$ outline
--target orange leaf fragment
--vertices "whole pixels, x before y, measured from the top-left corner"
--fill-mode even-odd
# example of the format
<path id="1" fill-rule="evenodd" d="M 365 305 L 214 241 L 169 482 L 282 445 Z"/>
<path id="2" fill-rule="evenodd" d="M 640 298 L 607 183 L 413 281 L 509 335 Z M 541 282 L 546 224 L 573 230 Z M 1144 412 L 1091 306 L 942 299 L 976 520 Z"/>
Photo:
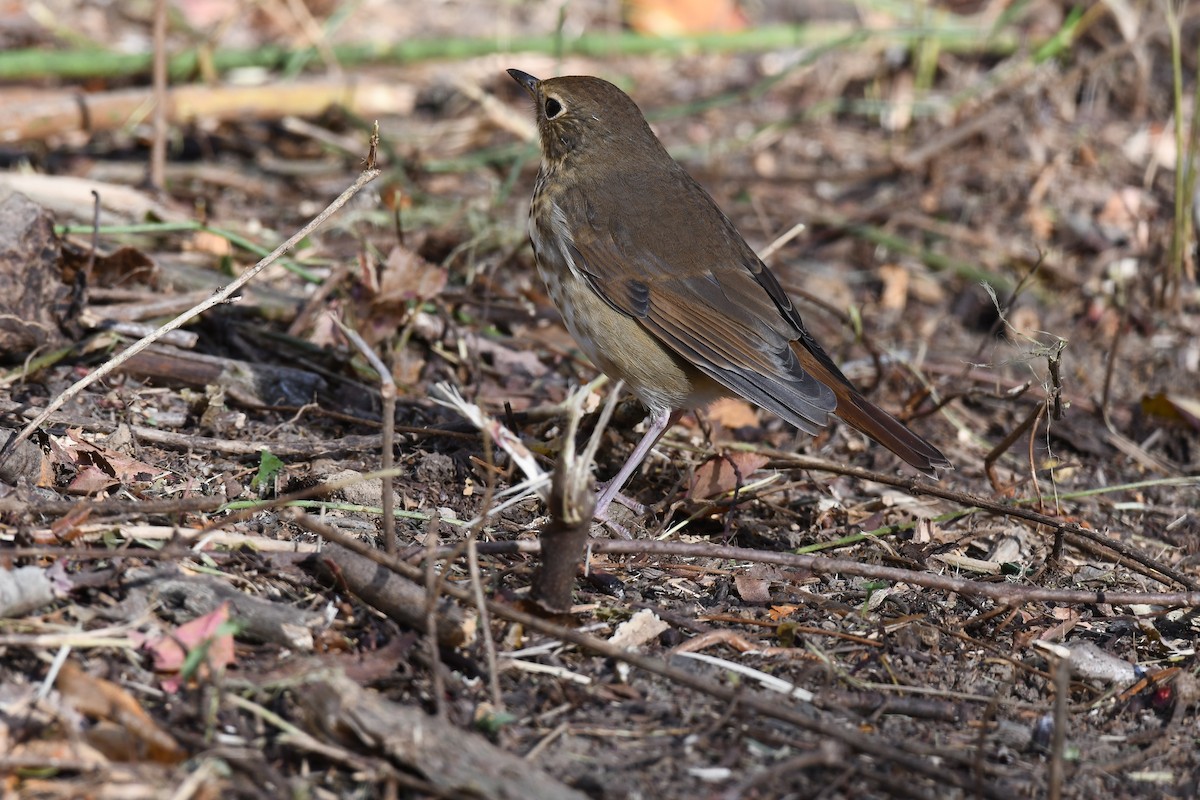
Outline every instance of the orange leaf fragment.
<path id="1" fill-rule="evenodd" d="M 631 29 L 642 34 L 665 37 L 699 33 L 735 32 L 745 29 L 747 20 L 734 0 L 626 0 L 626 19 Z"/>
<path id="2" fill-rule="evenodd" d="M 789 616 L 799 608 L 798 605 L 776 605 L 771 607 L 768 614 L 772 621 L 777 622 Z"/>
<path id="3" fill-rule="evenodd" d="M 758 453 L 734 452 L 713 457 L 700 466 L 695 472 L 688 493 L 689 498 L 700 500 L 719 496 L 731 491 L 736 487 L 745 485 L 751 475 L 767 463 L 769 458 Z"/>
<path id="4" fill-rule="evenodd" d="M 721 398 L 709 405 L 705 413 L 709 419 L 727 429 L 734 429 L 746 427 L 759 427 L 759 416 L 752 405 L 743 400 L 736 398 Z"/>

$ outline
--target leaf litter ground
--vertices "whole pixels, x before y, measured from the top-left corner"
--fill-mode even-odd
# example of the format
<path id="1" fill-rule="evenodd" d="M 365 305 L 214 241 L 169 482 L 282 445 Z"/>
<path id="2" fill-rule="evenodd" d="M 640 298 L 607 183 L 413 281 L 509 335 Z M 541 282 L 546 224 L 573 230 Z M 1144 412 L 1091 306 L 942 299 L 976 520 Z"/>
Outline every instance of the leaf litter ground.
<path id="1" fill-rule="evenodd" d="M 429 400 L 435 384 L 449 381 L 552 463 L 563 419 L 546 411 L 596 376 L 562 329 L 533 270 L 523 227 L 537 156 L 521 135 L 526 103 L 501 67 L 621 78 L 667 144 L 761 252 L 801 221 L 807 227 L 769 257 L 816 334 L 876 402 L 901 413 L 957 465 L 940 486 L 1079 524 L 1195 581 L 1199 309 L 1194 281 L 1172 282 L 1166 265 L 1175 181 L 1159 135 L 1171 115 L 1168 41 L 1160 20 L 1147 18 L 1120 58 L 1121 30 L 1107 19 L 1088 29 L 1058 60 L 940 51 L 929 90 L 915 91 L 913 65 L 884 46 L 849 48 L 806 60 L 787 54 L 587 59 L 516 56 L 389 71 L 417 88 L 412 111 L 383 120 L 386 175 L 292 257 L 301 270 L 272 269 L 241 298 L 188 327 L 195 340 L 131 365 L 63 410 L 40 441 L 35 470 L 0 494 L 0 524 L 11 567 L 41 567 L 57 599 L 9 618 L 1 634 L 7 789 L 29 797 L 70 796 L 92 785 L 162 797 L 186 782 L 239 796 L 423 794 L 510 796 L 544 775 L 543 792 L 608 797 L 918 796 L 1043 794 L 1128 797 L 1192 796 L 1196 788 L 1194 615 L 1190 611 L 1098 602 L 999 601 L 897 581 L 705 555 L 704 546 L 815 552 L 856 562 L 1016 586 L 1099 591 L 1179 591 L 1179 584 L 1073 536 L 1058 553 L 1053 528 L 847 473 L 846 466 L 900 475 L 893 456 L 838 426 L 812 441 L 734 401 L 675 427 L 628 488 L 653 511 L 627 522 L 640 538 L 696 544 L 693 555 L 594 553 L 564 622 L 603 639 L 636 618 L 633 649 L 737 691 L 721 698 L 501 618 L 479 621 L 470 603 L 434 614 L 466 643 L 430 651 L 425 623 L 406 624 L 309 560 L 319 541 L 280 509 L 253 510 L 253 502 L 348 478 L 352 484 L 304 501 L 327 524 L 379 546 L 380 484 L 353 477 L 379 467 L 379 387 L 332 321 L 333 313 L 390 356 L 399 391 L 396 491 L 401 548 L 455 547 L 495 490 L 519 480 L 509 461 L 457 415 Z M 202 158 L 173 158 L 168 208 L 206 207 L 212 226 L 266 242 L 285 236 L 352 180 L 362 154 L 330 155 L 329 141 L 360 142 L 353 120 L 327 115 L 305 129 L 252 119 L 184 132 Z M 0 403 L 13 430 L 117 345 L 98 320 L 155 318 L 134 307 L 169 295 L 204 294 L 254 258 L 209 233 L 128 238 L 154 272 L 133 278 L 127 255 L 100 262 L 78 324 L 62 326 L 57 343 L 78 345 L 65 359 L 5 378 Z M 486 549 L 491 542 L 535 541 L 546 506 L 528 498 L 479 531 L 481 592 L 523 610 L 538 557 Z M 90 154 L 62 141 L 34 159 L 48 172 L 130 182 L 117 135 Z M 763 694 L 809 718 L 863 735 L 882 748 L 869 753 L 754 709 Z M 642 412 L 630 404 L 604 433 L 597 474 L 610 476 L 629 451 Z M 427 752 L 368 713 L 443 712 Z M 812 693 L 811 701 L 767 693 L 758 674 L 733 672 L 736 663 Z M 73 236 L 46 270 L 60 272 L 87 255 L 87 237 Z M 34 697 L 57 651 L 69 662 L 48 699 Z M 1018 21 L 1030 38 L 1063 21 L 1047 10 Z M 471 626 L 486 625 L 495 641 L 499 705 L 483 639 Z M 442 561 L 447 583 L 468 585 L 465 557 Z M 829 471 L 779 455 L 796 449 L 829 460 Z M 208 653 L 195 669 L 177 664 L 177 650 Z M 204 537 L 209 555 L 189 551 L 204 526 L 225 522 Z M 1071 653 L 1072 677 L 1061 684 L 1059 645 Z M 87 222 L 63 207 L 54 222 Z M 736 487 L 736 502 L 707 502 Z M 124 238 L 100 237 L 107 254 Z"/>

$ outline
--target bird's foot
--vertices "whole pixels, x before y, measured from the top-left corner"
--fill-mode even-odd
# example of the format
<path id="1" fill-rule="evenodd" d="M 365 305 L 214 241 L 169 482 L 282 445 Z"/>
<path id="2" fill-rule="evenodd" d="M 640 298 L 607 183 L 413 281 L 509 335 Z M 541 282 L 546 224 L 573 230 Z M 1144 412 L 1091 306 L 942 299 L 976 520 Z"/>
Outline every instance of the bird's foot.
<path id="1" fill-rule="evenodd" d="M 604 518 L 596 517 L 595 520 L 601 527 L 606 528 L 618 537 L 622 539 L 631 540 L 634 538 L 632 534 L 625 526 L 606 515 Z"/>
<path id="2" fill-rule="evenodd" d="M 596 519 L 606 518 L 608 508 L 612 502 L 616 502 L 638 515 L 646 514 L 647 506 L 618 491 L 612 485 L 613 481 L 609 480 L 599 485 L 594 515 Z"/>
<path id="3" fill-rule="evenodd" d="M 626 522 L 633 522 L 635 517 L 643 516 L 647 511 L 647 506 L 615 490 L 610 481 L 603 484 L 599 487 L 593 518 L 621 538 L 632 539 L 633 537 L 626 526 Z M 612 514 L 612 506 L 614 502 L 628 510 Z M 614 516 L 622 518 L 618 520 Z"/>

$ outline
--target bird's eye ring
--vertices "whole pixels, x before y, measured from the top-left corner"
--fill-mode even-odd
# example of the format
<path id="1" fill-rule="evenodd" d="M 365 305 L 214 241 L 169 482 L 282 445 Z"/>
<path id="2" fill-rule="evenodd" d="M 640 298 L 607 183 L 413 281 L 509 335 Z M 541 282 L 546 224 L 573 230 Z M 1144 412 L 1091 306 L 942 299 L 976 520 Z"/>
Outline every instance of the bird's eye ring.
<path id="1" fill-rule="evenodd" d="M 545 115 L 547 119 L 552 119 L 559 115 L 562 111 L 562 105 L 556 98 L 547 98 L 545 102 Z"/>

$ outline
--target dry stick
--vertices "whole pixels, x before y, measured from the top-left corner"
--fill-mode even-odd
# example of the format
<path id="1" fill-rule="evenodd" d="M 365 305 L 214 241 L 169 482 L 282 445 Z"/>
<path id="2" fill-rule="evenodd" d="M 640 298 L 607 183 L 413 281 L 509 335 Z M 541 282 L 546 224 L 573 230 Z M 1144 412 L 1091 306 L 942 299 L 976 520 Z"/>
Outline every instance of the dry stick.
<path id="1" fill-rule="evenodd" d="M 923 493 L 999 515 L 1010 515 L 1074 535 L 1128 559 L 1154 573 L 1173 580 L 1192 591 L 1183 593 L 1108 593 L 1113 603 L 1154 603 L 1173 606 L 1200 605 L 1200 589 L 1191 578 L 1156 563 L 1119 542 L 1108 541 L 1078 525 L 1015 506 L 1007 506 L 965 493 L 948 490 L 929 484 L 803 456 L 775 451 L 763 451 L 786 460 L 789 466 L 826 471 L 908 489 L 914 496 Z M 260 511 L 285 505 L 289 502 L 324 495 L 355 482 L 388 476 L 379 473 L 370 473 L 354 479 L 323 483 L 255 506 L 215 521 L 201 530 L 200 534 L 248 519 Z M 624 550 L 614 542 L 601 540 L 592 544 L 595 551 L 635 553 L 675 553 L 680 555 L 721 557 L 711 545 L 685 545 L 661 542 L 626 542 Z M 884 577 L 952 591 L 968 592 L 972 586 L 994 587 L 998 584 L 979 584 L 909 571 L 897 571 Z M 1095 602 L 1092 593 L 1039 589 L 1037 596 L 1013 595 L 1017 601 L 1045 600 L 1052 602 Z M 483 543 L 479 548 L 482 553 L 541 552 L 537 541 Z M 811 559 L 815 557 L 737 549 L 737 558 L 749 561 L 769 561 L 773 558 Z M 832 571 L 867 575 L 865 571 L 882 569 L 853 561 L 828 559 L 822 562 L 839 564 Z M 985 588 L 973 594 L 990 597 L 991 588 Z M 810 561 L 781 562 L 805 567 Z M 445 551 L 439 551 L 438 557 L 445 557 Z M 684 551 L 680 547 L 700 549 Z"/>
<path id="2" fill-rule="evenodd" d="M 1027 447 L 1027 459 L 1030 471 L 1031 482 L 1037 498 L 1037 506 L 1039 510 L 1045 508 L 1045 503 L 1037 476 L 1035 453 L 1035 445 L 1037 429 L 1050 403 L 1048 399 L 1038 405 Z M 1056 559 L 1061 556 L 1062 542 L 1062 532 L 1057 530 L 1054 551 Z M 1049 440 L 1049 423 L 1048 421 L 1047 440 Z M 1053 484 L 1053 471 L 1050 475 Z"/>
<path id="3" fill-rule="evenodd" d="M 1111 540 L 1074 522 L 1070 522 L 1018 506 L 1001 504 L 969 493 L 951 490 L 920 480 L 896 476 L 777 450 L 762 448 L 742 448 L 765 454 L 792 468 L 823 471 L 900 488 L 915 496 L 926 495 L 941 498 L 968 508 L 976 508 L 1001 516 L 1014 517 L 1047 526 L 1066 535 L 1076 536 L 1096 544 L 1136 563 L 1193 591 L 1200 591 L 1200 584 L 1188 576 L 1158 563 L 1121 542 Z"/>
<path id="4" fill-rule="evenodd" d="M 584 401 L 588 392 L 587 387 L 573 393 L 567 402 L 568 415 L 549 496 L 546 502 L 551 519 L 539 533 L 542 557 L 541 564 L 532 582 L 531 595 L 547 609 L 556 613 L 569 612 L 574 581 L 584 560 L 594 507 L 594 483 L 591 472 L 596 451 L 617 404 L 624 383 L 618 381 L 610 393 L 584 451 L 580 455 L 575 454 L 576 438 Z"/>
<path id="5" fill-rule="evenodd" d="M 436 510 L 431 517 L 426 533 L 429 556 L 426 561 L 424 580 L 416 582 L 423 583 L 426 590 L 426 637 L 430 667 L 435 715 L 440 719 L 446 719 L 444 698 L 445 690 L 437 631 L 437 598 L 442 587 L 436 573 L 437 560 L 432 555 L 436 550 L 441 519 Z"/>
<path id="6" fill-rule="evenodd" d="M 1150 592 L 1120 592 L 1055 589 L 969 580 L 927 572 L 875 565 L 852 560 L 783 552 L 767 551 L 711 544 L 637 540 L 615 540 L 592 540 L 589 546 L 593 553 L 633 555 L 655 554 L 691 558 L 709 558 L 773 564 L 807 570 L 817 574 L 844 574 L 904 583 L 968 596 L 985 597 L 1010 605 L 1032 602 L 1053 602 L 1067 604 L 1102 603 L 1117 605 L 1150 604 L 1165 607 L 1200 606 L 1200 591 L 1160 593 Z M 535 554 L 541 551 L 540 542 L 523 540 L 480 545 L 480 552 L 487 554 L 518 553 Z"/>
<path id="7" fill-rule="evenodd" d="M 1121 311 L 1108 354 L 1100 403 L 1100 410 L 1102 421 L 1111 433 L 1117 434 L 1115 426 L 1111 419 L 1109 412 L 1109 403 L 1112 383 L 1119 350 L 1128 320 L 1130 300 L 1126 299 L 1121 306 Z"/>
<path id="8" fill-rule="evenodd" d="M 772 698 L 764 699 L 748 694 L 736 684 L 726 685 L 671 666 L 662 660 L 624 649 L 605 641 L 493 601 L 487 601 L 488 609 L 494 616 L 569 643 L 601 656 L 623 662 L 727 703 L 734 702 L 753 713 L 785 722 L 823 738 L 838 741 L 857 751 L 892 763 L 937 782 L 947 782 L 990 798 L 1005 798 L 998 788 L 967 780 L 907 746 L 891 746 L 878 738 L 866 736 L 850 728 L 823 721 Z M 427 577 L 420 568 L 395 559 L 303 513 L 291 517 L 294 523 L 305 529 L 415 581 L 421 582 Z M 451 584 L 444 584 L 441 591 L 463 602 L 473 602 L 471 590 Z M 955 753 L 931 750 L 927 753 L 943 760 L 957 760 Z M 638 544 L 632 541 L 618 544 Z"/>
<path id="9" fill-rule="evenodd" d="M 503 697 L 498 677 L 499 671 L 497 652 L 492 632 L 478 559 L 478 537 L 492 509 L 495 492 L 497 471 L 494 458 L 493 442 L 489 430 L 481 430 L 487 468 L 487 484 L 477 523 L 469 529 L 466 539 L 466 551 L 470 581 L 476 608 L 479 615 L 479 626 L 488 668 L 489 687 L 493 705 L 497 712 L 503 709 Z"/>
<path id="10" fill-rule="evenodd" d="M 1070 673 L 1070 659 L 1068 653 L 1066 657 L 1059 656 L 1054 672 L 1055 694 L 1049 773 L 1048 797 L 1052 800 L 1061 800 L 1062 796 L 1064 775 L 1064 750 L 1065 746 Z"/>
<path id="11" fill-rule="evenodd" d="M 382 422 L 381 471 L 386 473 L 392 471 L 394 460 L 395 411 L 397 392 L 394 376 L 371 347 L 367 344 L 357 332 L 347 327 L 335 314 L 332 319 L 342 331 L 359 350 L 379 376 Z M 395 554 L 397 550 L 394 510 L 394 491 L 393 478 L 389 477 L 381 480 L 385 552 Z"/>
<path id="12" fill-rule="evenodd" d="M 989 451 L 984 459 L 984 466 L 985 472 L 994 490 L 998 492 L 1003 492 L 999 477 L 996 473 L 995 462 L 1010 449 L 1017 439 L 1034 426 L 1041 417 L 1045 407 L 1045 403 L 1039 403 L 1031 411 L 1026 418 Z"/>
<path id="13" fill-rule="evenodd" d="M 234 293 L 314 231 L 343 206 L 368 183 L 380 174 L 381 170 L 374 167 L 374 146 L 369 164 L 354 183 L 312 220 L 251 268 L 207 299 L 170 321 L 88 374 L 59 395 L 0 450 L 0 464 L 8 456 L 15 442 L 27 438 L 55 412 L 93 383 L 112 372 L 138 353 L 143 351 L 163 335 L 179 328 L 192 319 L 213 307 L 227 301 Z"/>
<path id="14" fill-rule="evenodd" d="M 479 631 L 484 647 L 487 664 L 489 689 L 493 708 L 498 712 L 504 708 L 503 695 L 499 681 L 499 670 L 498 657 L 494 638 L 492 634 L 478 558 L 477 530 L 473 528 L 466 540 L 468 568 L 476 608 L 479 614 Z"/>
<path id="15" fill-rule="evenodd" d="M 153 120 L 153 136 L 149 172 L 149 182 L 156 192 L 165 192 L 165 184 L 167 137 L 167 106 L 168 102 L 167 87 L 168 76 L 167 71 L 166 37 L 167 21 L 167 0 L 155 0 L 153 31 L 153 59 L 152 70 L 154 103 Z"/>
<path id="16" fill-rule="evenodd" d="M 89 519 L 110 516 L 128 516 L 161 515 L 217 511 L 227 502 L 224 497 L 204 496 L 150 500 L 100 500 L 93 498 L 74 500 L 40 500 L 23 498 L 14 494 L 0 499 L 0 512 L 10 512 L 59 515 L 67 514 L 77 510 L 86 510 Z"/>

